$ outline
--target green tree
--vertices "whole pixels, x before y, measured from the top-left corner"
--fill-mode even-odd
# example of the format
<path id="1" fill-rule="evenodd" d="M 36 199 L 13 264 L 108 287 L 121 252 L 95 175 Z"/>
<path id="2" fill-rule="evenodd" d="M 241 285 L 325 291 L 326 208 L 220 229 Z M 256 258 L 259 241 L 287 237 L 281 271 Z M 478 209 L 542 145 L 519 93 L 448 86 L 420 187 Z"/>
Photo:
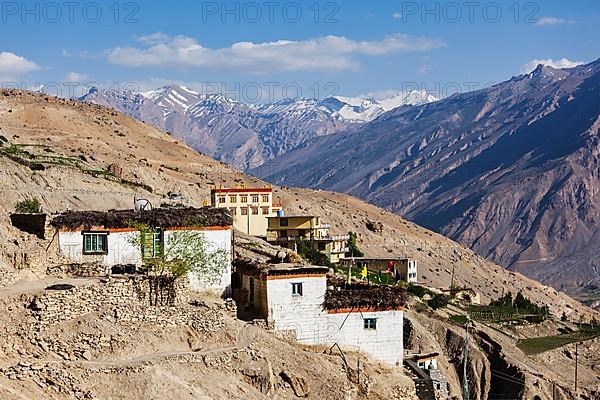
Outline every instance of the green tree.
<path id="1" fill-rule="evenodd" d="M 16 213 L 29 213 L 34 214 L 43 212 L 42 211 L 40 200 L 34 197 L 29 199 L 23 200 L 16 203 L 15 207 Z"/>
<path id="2" fill-rule="evenodd" d="M 321 252 L 313 246 L 313 242 L 306 240 L 299 240 L 296 242 L 297 252 L 298 254 L 313 265 L 332 267 L 329 257 L 325 254 Z"/>
<path id="3" fill-rule="evenodd" d="M 156 305 L 162 305 L 170 299 L 168 291 L 172 291 L 174 282 L 178 279 L 186 277 L 191 274 L 207 285 L 213 284 L 218 282 L 224 270 L 230 262 L 230 254 L 224 249 L 210 246 L 203 232 L 188 230 L 181 231 L 169 231 L 166 240 L 160 240 L 156 246 L 153 241 L 154 251 L 152 257 L 143 257 L 143 265 L 148 268 L 153 281 L 154 286 L 152 303 Z M 148 242 L 147 238 L 155 233 L 154 229 L 146 225 L 132 224 L 141 234 L 132 236 L 130 240 L 133 245 L 140 248 L 141 254 L 145 254 L 144 247 Z"/>
<path id="4" fill-rule="evenodd" d="M 349 238 L 347 242 L 347 246 L 349 250 L 351 256 L 358 257 L 363 257 L 364 253 L 358 248 L 357 243 L 357 234 L 353 232 L 348 232 Z"/>

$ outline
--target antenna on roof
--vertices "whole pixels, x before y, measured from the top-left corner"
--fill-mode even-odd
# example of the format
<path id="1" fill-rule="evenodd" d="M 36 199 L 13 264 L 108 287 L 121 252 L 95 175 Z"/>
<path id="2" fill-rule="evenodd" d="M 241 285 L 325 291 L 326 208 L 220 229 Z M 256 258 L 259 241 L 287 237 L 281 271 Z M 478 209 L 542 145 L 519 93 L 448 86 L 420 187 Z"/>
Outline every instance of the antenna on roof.
<path id="1" fill-rule="evenodd" d="M 148 211 L 153 209 L 152 205 L 149 200 L 143 198 L 139 199 L 136 197 L 134 197 L 134 210 L 137 211 Z"/>

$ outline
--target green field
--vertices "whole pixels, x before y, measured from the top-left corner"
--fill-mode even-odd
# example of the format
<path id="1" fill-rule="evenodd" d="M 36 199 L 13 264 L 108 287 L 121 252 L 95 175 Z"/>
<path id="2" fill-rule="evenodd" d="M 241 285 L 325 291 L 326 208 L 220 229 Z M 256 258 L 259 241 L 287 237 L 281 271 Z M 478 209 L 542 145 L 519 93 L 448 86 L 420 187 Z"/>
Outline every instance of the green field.
<path id="1" fill-rule="evenodd" d="M 594 330 L 583 330 L 567 334 L 549 336 L 532 338 L 520 340 L 517 345 L 525 354 L 538 354 L 561 347 L 568 344 L 592 339 L 600 336 L 600 332 L 599 328 Z"/>

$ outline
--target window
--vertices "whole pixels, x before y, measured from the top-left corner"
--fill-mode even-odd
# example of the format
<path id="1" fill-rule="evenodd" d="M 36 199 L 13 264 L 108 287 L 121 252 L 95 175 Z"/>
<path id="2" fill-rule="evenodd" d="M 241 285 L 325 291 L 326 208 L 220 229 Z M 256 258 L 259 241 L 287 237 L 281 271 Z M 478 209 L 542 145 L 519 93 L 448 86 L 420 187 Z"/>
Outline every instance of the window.
<path id="1" fill-rule="evenodd" d="M 376 330 L 376 326 L 377 320 L 376 318 L 365 318 L 364 320 L 364 324 L 363 326 L 365 330 Z"/>
<path id="2" fill-rule="evenodd" d="M 262 202 L 267 203 L 269 202 L 269 195 L 262 195 Z"/>
<path id="3" fill-rule="evenodd" d="M 288 218 L 280 218 L 280 226 L 286 226 L 287 228 L 288 224 Z"/>
<path id="4" fill-rule="evenodd" d="M 240 195 L 240 202 L 243 203 L 247 203 L 248 201 L 248 196 L 246 195 Z"/>
<path id="5" fill-rule="evenodd" d="M 218 198 L 218 202 L 221 203 L 221 204 L 226 202 L 226 197 L 224 196 L 219 196 Z"/>
<path id="6" fill-rule="evenodd" d="M 259 208 L 257 207 L 252 207 L 252 215 L 258 215 L 259 213 Z"/>
<path id="7" fill-rule="evenodd" d="M 104 232 L 83 232 L 83 254 L 91 254 L 89 255 L 98 254 L 107 254 L 108 250 L 107 241 L 108 233 Z"/>
<path id="8" fill-rule="evenodd" d="M 229 195 L 229 202 L 232 203 L 236 203 L 237 201 L 237 195 Z"/>
<path id="9" fill-rule="evenodd" d="M 269 207 L 261 207 L 262 215 L 269 215 Z"/>
<path id="10" fill-rule="evenodd" d="M 237 207 L 230 207 L 229 210 L 232 216 L 235 216 L 237 213 Z"/>
<path id="11" fill-rule="evenodd" d="M 240 210 L 241 215 L 248 215 L 248 211 L 247 207 L 241 207 Z"/>
<path id="12" fill-rule="evenodd" d="M 258 203 L 259 201 L 259 195 L 257 194 L 253 194 L 252 197 L 252 202 L 254 203 Z"/>
<path id="13" fill-rule="evenodd" d="M 295 296 L 302 296 L 303 294 L 303 290 L 302 283 L 292 283 L 292 295 Z"/>
<path id="14" fill-rule="evenodd" d="M 163 253 L 163 236 L 161 228 L 157 228 L 153 231 L 149 231 L 144 233 L 144 237 L 142 239 L 142 250 L 144 259 L 148 259 L 160 257 Z"/>

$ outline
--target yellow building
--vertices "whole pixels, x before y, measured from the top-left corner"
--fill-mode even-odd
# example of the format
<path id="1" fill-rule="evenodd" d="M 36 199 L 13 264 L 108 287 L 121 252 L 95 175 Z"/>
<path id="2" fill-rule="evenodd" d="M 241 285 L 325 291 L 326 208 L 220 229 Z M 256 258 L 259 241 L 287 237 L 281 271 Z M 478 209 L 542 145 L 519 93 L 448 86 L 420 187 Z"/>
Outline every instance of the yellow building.
<path id="1" fill-rule="evenodd" d="M 331 225 L 322 222 L 320 217 L 316 216 L 302 216 L 280 216 L 268 217 L 267 236 L 267 241 L 271 243 L 295 250 L 297 242 L 302 240 L 309 241 L 315 249 L 327 255 L 331 263 L 338 263 L 341 257 L 348 251 L 346 246 L 349 235 L 337 235 L 331 236 L 330 231 Z"/>
<path id="2" fill-rule="evenodd" d="M 281 202 L 273 198 L 273 189 L 269 187 L 262 188 L 220 188 L 211 190 L 211 206 L 219 208 L 225 208 L 229 210 L 232 215 L 234 223 L 234 228 L 250 235 L 264 237 L 267 235 L 267 218 L 276 216 L 281 211 L 282 207 Z"/>

